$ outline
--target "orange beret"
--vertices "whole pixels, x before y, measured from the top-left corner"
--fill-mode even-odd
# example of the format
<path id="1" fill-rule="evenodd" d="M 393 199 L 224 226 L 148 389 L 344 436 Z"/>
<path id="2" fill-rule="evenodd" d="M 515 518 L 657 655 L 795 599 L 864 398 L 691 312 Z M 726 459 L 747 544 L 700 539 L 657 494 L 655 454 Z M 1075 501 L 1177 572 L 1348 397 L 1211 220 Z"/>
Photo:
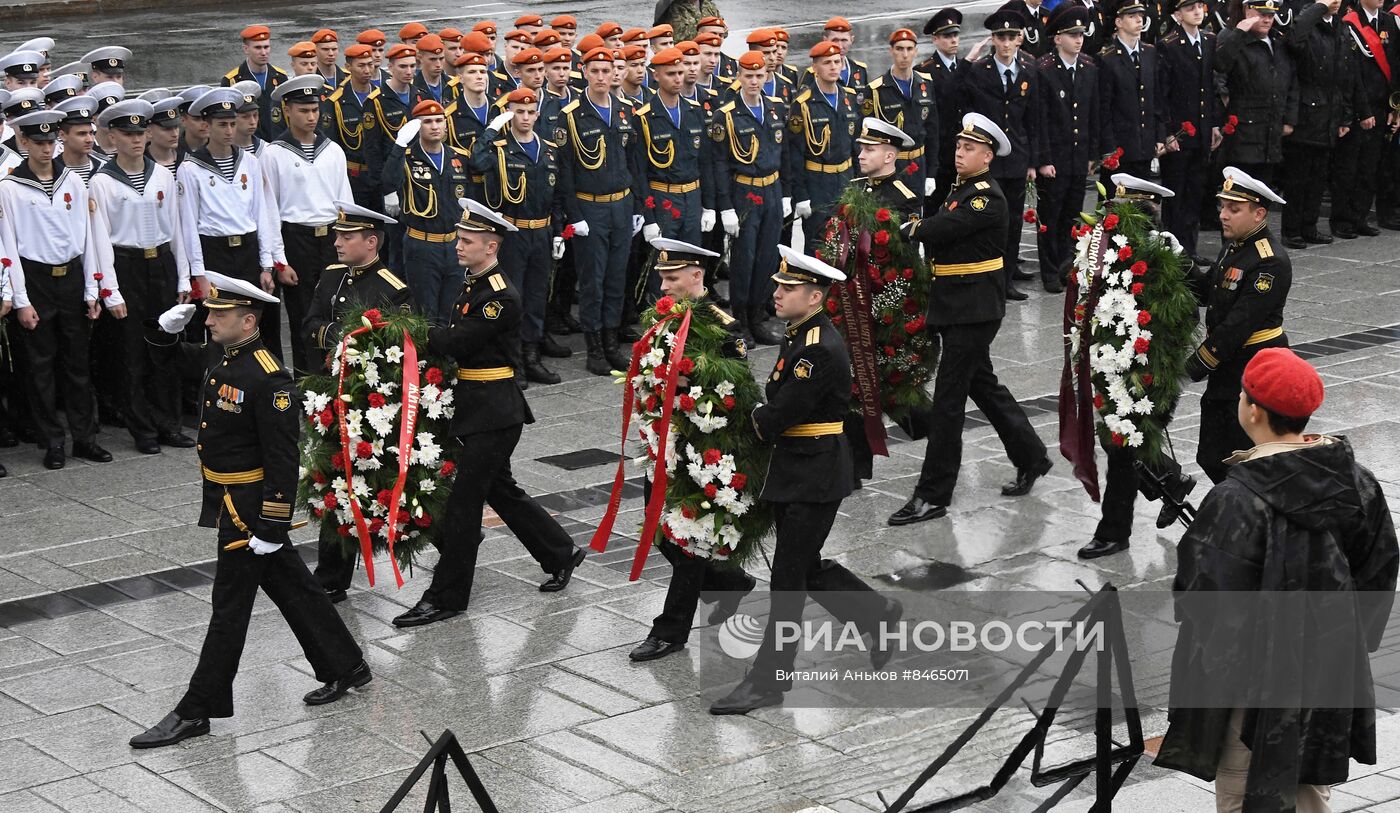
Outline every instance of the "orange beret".
<path id="1" fill-rule="evenodd" d="M 753 30 L 746 36 L 746 43 L 751 46 L 768 47 L 776 45 L 776 37 L 771 29 L 763 28 Z"/>
<path id="2" fill-rule="evenodd" d="M 774 35 L 778 42 L 786 43 L 790 41 L 790 37 L 788 31 L 783 28 L 773 28 Z"/>
<path id="3" fill-rule="evenodd" d="M 697 28 L 715 26 L 723 27 L 727 29 L 727 25 L 722 17 L 714 16 L 707 16 L 700 19 L 697 24 Z"/>
<path id="4" fill-rule="evenodd" d="M 486 58 L 481 53 L 468 51 L 462 54 L 454 62 L 454 67 L 460 67 L 474 65 L 487 66 Z"/>
<path id="5" fill-rule="evenodd" d="M 360 33 L 356 38 L 357 42 L 363 44 L 375 47 L 381 47 L 386 44 L 387 38 L 385 33 L 377 29 L 370 29 Z"/>
<path id="6" fill-rule="evenodd" d="M 558 32 L 551 29 L 545 29 L 536 34 L 533 39 L 532 44 L 542 49 L 561 43 L 562 41 Z"/>
<path id="7" fill-rule="evenodd" d="M 438 32 L 439 38 L 445 42 L 460 42 L 463 34 L 458 28 L 448 27 Z"/>
<path id="8" fill-rule="evenodd" d="M 240 38 L 245 41 L 263 41 L 270 40 L 270 29 L 265 25 L 256 24 L 245 27 L 240 33 Z"/>
<path id="9" fill-rule="evenodd" d="M 581 59 L 582 64 L 601 61 L 605 61 L 609 62 L 613 61 L 613 54 L 612 50 L 605 47 L 596 47 L 585 53 Z"/>
<path id="10" fill-rule="evenodd" d="M 626 61 L 626 59 L 623 48 L 619 48 L 615 49 L 612 49 L 613 58 L 614 62 L 622 61 Z"/>
<path id="11" fill-rule="evenodd" d="M 686 40 L 675 44 L 675 47 L 685 56 L 696 56 L 700 55 L 700 50 L 698 44 L 690 40 Z"/>
<path id="12" fill-rule="evenodd" d="M 572 15 L 565 14 L 555 17 L 550 23 L 550 27 L 554 29 L 577 29 L 577 19 Z"/>
<path id="13" fill-rule="evenodd" d="M 473 31 L 464 35 L 461 40 L 461 46 L 466 51 L 479 54 L 483 54 L 490 53 L 493 49 L 492 45 L 487 35 L 479 31 Z"/>
<path id="14" fill-rule="evenodd" d="M 649 30 L 646 35 L 646 39 L 652 39 L 664 36 L 674 36 L 674 28 L 669 24 L 662 24 L 654 27 Z"/>
<path id="15" fill-rule="evenodd" d="M 623 33 L 623 27 L 615 21 L 606 21 L 598 26 L 595 30 L 596 34 L 605 39 L 612 36 L 617 36 Z"/>
<path id="16" fill-rule="evenodd" d="M 316 56 L 316 49 L 313 43 L 306 41 L 294 43 L 288 50 L 287 55 L 293 58 L 307 58 Z"/>
<path id="17" fill-rule="evenodd" d="M 531 40 L 531 35 L 527 32 L 517 29 L 512 29 L 504 35 L 503 39 L 507 41 L 517 41 L 528 45 Z"/>
<path id="18" fill-rule="evenodd" d="M 445 53 L 445 45 L 438 35 L 429 33 L 421 37 L 414 46 L 420 54 L 431 54 L 440 55 Z"/>
<path id="19" fill-rule="evenodd" d="M 625 61 L 636 61 L 645 59 L 647 51 L 646 47 L 641 45 L 632 44 L 624 47 L 623 54 Z"/>
<path id="20" fill-rule="evenodd" d="M 310 41 L 317 44 L 329 42 L 338 42 L 338 35 L 334 30 L 328 29 L 320 29 L 314 33 Z"/>
<path id="21" fill-rule="evenodd" d="M 723 43 L 723 39 L 719 35 L 712 32 L 702 32 L 695 37 L 694 42 L 698 45 L 716 47 L 721 47 Z"/>
<path id="22" fill-rule="evenodd" d="M 544 58 L 541 50 L 532 46 L 517 53 L 511 60 L 512 64 L 517 65 L 542 64 Z"/>
<path id="23" fill-rule="evenodd" d="M 604 47 L 605 43 L 602 37 L 593 33 L 589 33 L 580 38 L 576 44 L 578 52 L 585 54 L 595 48 Z"/>
<path id="24" fill-rule="evenodd" d="M 761 52 L 756 50 L 752 50 L 743 54 L 737 61 L 740 68 L 751 70 L 763 70 L 767 67 L 765 59 Z"/>
<path id="25" fill-rule="evenodd" d="M 488 36 L 494 36 L 497 32 L 497 26 L 494 21 L 484 20 L 476 23 L 473 27 L 473 31 L 480 32 Z"/>
<path id="26" fill-rule="evenodd" d="M 905 41 L 917 43 L 917 36 L 911 29 L 905 28 L 901 28 L 894 31 L 889 38 L 890 45 Z"/>
<path id="27" fill-rule="evenodd" d="M 814 60 L 831 56 L 838 56 L 842 54 L 840 46 L 835 43 L 827 41 L 823 41 L 818 43 L 811 48 L 808 55 Z"/>
<path id="28" fill-rule="evenodd" d="M 372 49 L 369 45 L 357 42 L 346 48 L 343 53 L 345 59 L 349 60 L 372 57 Z"/>
<path id="29" fill-rule="evenodd" d="M 416 58 L 417 54 L 417 50 L 413 46 L 402 43 L 397 43 L 390 47 L 385 55 L 385 59 L 389 61 L 394 61 L 405 58 Z"/>
<path id="30" fill-rule="evenodd" d="M 546 64 L 561 63 L 572 63 L 572 54 L 567 48 L 559 47 L 554 47 L 544 52 L 544 60 Z"/>
<path id="31" fill-rule="evenodd" d="M 640 28 L 630 28 L 620 36 L 624 44 L 636 42 L 647 39 L 647 30 Z"/>
<path id="32" fill-rule="evenodd" d="M 680 49 L 673 47 L 663 49 L 655 54 L 650 61 L 651 67 L 664 67 L 682 64 L 684 56 Z"/>
<path id="33" fill-rule="evenodd" d="M 514 23 L 515 27 L 530 26 L 543 26 L 543 20 L 541 16 L 537 14 L 528 14 L 518 17 Z"/>
<path id="34" fill-rule="evenodd" d="M 824 31 L 848 32 L 852 31 L 852 27 L 850 23 L 846 18 L 839 16 L 834 16 L 827 21 L 824 27 Z"/>
<path id="35" fill-rule="evenodd" d="M 428 30 L 423 23 L 414 21 L 406 24 L 400 29 L 399 34 L 401 41 L 407 41 L 427 34 Z"/>
<path id="36" fill-rule="evenodd" d="M 538 101 L 538 96 L 534 90 L 524 87 L 520 87 L 507 94 L 506 99 L 506 103 L 515 103 L 535 105 Z"/>
<path id="37" fill-rule="evenodd" d="M 412 108 L 412 116 L 415 118 L 446 115 L 443 106 L 435 100 L 428 99 L 419 102 Z"/>

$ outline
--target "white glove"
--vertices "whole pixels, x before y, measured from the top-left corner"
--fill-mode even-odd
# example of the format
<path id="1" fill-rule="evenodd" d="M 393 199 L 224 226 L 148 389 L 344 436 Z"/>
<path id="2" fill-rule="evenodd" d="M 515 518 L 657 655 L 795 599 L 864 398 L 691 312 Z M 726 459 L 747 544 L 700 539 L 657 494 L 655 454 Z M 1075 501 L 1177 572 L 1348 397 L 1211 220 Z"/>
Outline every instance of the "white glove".
<path id="1" fill-rule="evenodd" d="M 556 261 L 561 259 L 565 252 L 565 240 L 561 237 L 554 237 L 552 247 L 552 259 Z"/>
<path id="2" fill-rule="evenodd" d="M 707 209 L 702 209 L 701 224 L 701 229 L 702 233 L 707 233 L 714 229 L 716 221 L 716 214 L 715 210 Z"/>
<path id="3" fill-rule="evenodd" d="M 172 334 L 179 334 L 191 320 L 197 308 L 194 304 L 180 304 L 172 307 L 160 315 L 157 319 L 158 324 L 164 332 Z"/>
<path id="4" fill-rule="evenodd" d="M 642 229 L 642 234 L 645 241 L 649 243 L 655 239 L 661 237 L 661 230 L 658 224 L 645 224 Z"/>
<path id="5" fill-rule="evenodd" d="M 735 209 L 726 209 L 721 212 L 721 221 L 724 232 L 731 237 L 737 236 L 739 229 L 739 220 Z"/>
<path id="6" fill-rule="evenodd" d="M 924 193 L 925 197 L 932 196 L 935 192 L 937 187 L 937 183 L 935 178 L 930 177 L 925 179 L 924 186 Z"/>
<path id="7" fill-rule="evenodd" d="M 782 217 L 785 219 L 792 215 L 793 205 L 791 197 L 784 197 L 781 199 L 782 213 Z"/>
<path id="8" fill-rule="evenodd" d="M 810 200 L 804 200 L 797 203 L 794 209 L 795 218 L 804 219 L 812 215 L 812 209 Z"/>
<path id="9" fill-rule="evenodd" d="M 642 229 L 645 221 L 643 215 L 632 215 L 632 236 L 636 236 Z"/>
<path id="10" fill-rule="evenodd" d="M 501 113 L 492 119 L 487 129 L 499 132 L 503 132 L 505 127 L 508 125 L 513 117 L 513 111 L 507 111 Z"/>
<path id="11" fill-rule="evenodd" d="M 589 236 L 589 227 L 587 221 L 581 220 L 571 224 L 574 230 L 574 235 L 580 237 L 585 237 Z"/>
<path id="12" fill-rule="evenodd" d="M 401 147 L 408 147 L 418 133 L 421 128 L 421 120 L 415 119 L 402 125 L 395 139 L 395 143 Z"/>
<path id="13" fill-rule="evenodd" d="M 384 203 L 385 213 L 390 217 L 397 218 L 401 212 L 398 193 L 394 192 L 389 194 L 384 197 Z"/>
<path id="14" fill-rule="evenodd" d="M 253 536 L 249 542 L 249 546 L 256 555 L 264 555 L 272 553 L 282 548 L 282 543 L 272 543 L 265 541 Z"/>

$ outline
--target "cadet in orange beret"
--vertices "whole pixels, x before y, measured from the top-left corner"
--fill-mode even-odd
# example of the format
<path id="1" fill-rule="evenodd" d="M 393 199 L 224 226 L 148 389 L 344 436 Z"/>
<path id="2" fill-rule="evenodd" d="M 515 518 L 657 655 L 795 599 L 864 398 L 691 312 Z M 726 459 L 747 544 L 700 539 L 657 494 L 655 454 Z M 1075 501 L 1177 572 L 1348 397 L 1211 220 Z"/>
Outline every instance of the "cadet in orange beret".
<path id="1" fill-rule="evenodd" d="M 900 129 L 913 140 L 915 146 L 898 150 L 895 168 L 896 178 L 921 199 L 934 193 L 938 161 L 938 149 L 940 128 L 935 88 L 932 77 L 913 68 L 918 48 L 918 38 L 913 30 L 900 27 L 889 36 L 891 69 L 870 81 L 866 97 L 862 104 L 862 115 L 875 117 Z"/>
<path id="2" fill-rule="evenodd" d="M 381 142 L 382 128 L 377 127 L 370 98 L 376 91 L 374 81 L 378 74 L 370 45 L 357 42 L 344 49 L 347 79 L 326 96 L 327 123 L 323 122 L 322 132 L 340 146 L 345 155 L 351 191 L 356 204 L 377 211 L 383 210 L 383 194 L 380 190 L 380 162 L 384 148 Z"/>
<path id="3" fill-rule="evenodd" d="M 463 33 L 458 29 L 451 27 L 447 27 L 438 32 L 438 36 L 443 42 L 446 48 L 446 56 L 445 63 L 449 74 L 457 59 L 463 53 L 461 43 Z"/>
<path id="4" fill-rule="evenodd" d="M 256 135 L 264 141 L 271 140 L 274 135 L 282 129 L 282 113 L 279 106 L 270 104 L 272 91 L 289 77 L 286 73 L 271 63 L 271 40 L 270 29 L 264 25 L 249 25 L 240 32 L 244 61 L 226 73 L 219 84 L 229 88 L 241 81 L 256 81 L 261 89 L 257 102 L 260 115 Z"/>
<path id="5" fill-rule="evenodd" d="M 869 69 L 865 63 L 849 59 L 848 54 L 853 42 L 853 29 L 849 21 L 844 17 L 836 16 L 829 19 L 824 27 L 824 41 L 834 43 L 841 47 L 842 65 L 839 78 L 841 83 L 856 90 L 861 97 L 858 101 L 863 103 L 865 90 L 869 77 Z"/>
<path id="6" fill-rule="evenodd" d="M 637 44 L 626 45 L 622 50 L 624 65 L 620 79 L 619 90 L 636 105 L 644 104 L 652 84 L 650 72 L 647 63 L 647 50 L 645 46 Z"/>
<path id="7" fill-rule="evenodd" d="M 399 34 L 400 42 L 407 45 L 416 46 L 418 39 L 429 33 L 425 25 L 420 22 L 414 21 L 406 24 L 400 29 Z"/>
<path id="8" fill-rule="evenodd" d="M 347 72 L 336 63 L 340 54 L 340 46 L 337 32 L 331 29 L 323 29 L 314 32 L 310 40 L 316 47 L 317 65 L 316 70 L 321 74 L 329 92 L 340 85 L 347 77 Z"/>
<path id="9" fill-rule="evenodd" d="M 387 42 L 387 36 L 380 29 L 367 29 L 356 36 L 356 43 L 368 46 L 371 50 L 371 58 L 376 77 L 376 84 L 381 81 L 383 77 L 381 73 Z"/>
<path id="10" fill-rule="evenodd" d="M 841 84 L 840 76 L 845 60 L 840 44 L 824 39 L 809 50 L 812 65 L 793 99 L 788 122 L 789 133 L 793 138 L 793 169 L 791 181 L 795 217 L 804 219 L 805 252 L 811 256 L 820 243 L 821 227 L 831 215 L 833 205 L 852 177 L 852 159 L 859 150 L 855 138 L 860 118 L 859 109 L 860 101 L 855 90 Z"/>
<path id="11" fill-rule="evenodd" d="M 447 63 L 447 47 L 438 35 L 429 33 L 419 38 L 416 44 L 418 64 L 418 69 L 414 77 L 413 84 L 420 98 L 430 98 L 437 101 L 445 107 L 455 101 L 459 92 L 458 87 L 450 81 L 446 73 Z"/>
<path id="12" fill-rule="evenodd" d="M 470 153 L 479 137 L 483 134 L 492 116 L 491 97 L 489 93 L 491 85 L 491 76 L 485 56 L 478 52 L 468 52 L 461 55 L 454 66 L 456 82 L 459 92 L 457 100 L 445 108 L 448 127 L 448 141 L 453 146 Z M 479 200 L 481 196 L 481 173 L 474 171 L 470 175 L 467 196 Z"/>
<path id="13" fill-rule="evenodd" d="M 613 21 L 606 21 L 598 26 L 594 33 L 603 39 L 606 45 L 611 48 L 615 48 L 619 47 L 623 44 L 622 37 L 624 31 L 621 25 Z"/>
<path id="14" fill-rule="evenodd" d="M 525 32 L 532 37 L 544 29 L 544 22 L 541 16 L 537 14 L 527 14 L 519 17 L 515 20 L 514 27 Z"/>
<path id="15" fill-rule="evenodd" d="M 652 54 L 656 54 L 675 45 L 674 28 L 668 24 L 654 26 L 646 35 Z"/>
<path id="16" fill-rule="evenodd" d="M 557 16 L 550 21 L 550 28 L 556 31 L 561 38 L 561 43 L 565 49 L 572 50 L 577 40 L 578 28 L 577 19 L 572 15 L 567 14 Z"/>
<path id="17" fill-rule="evenodd" d="M 307 40 L 295 43 L 286 51 L 291 61 L 291 76 L 295 77 L 317 72 L 317 53 L 316 46 Z"/>
<path id="18" fill-rule="evenodd" d="M 790 35 L 786 29 L 776 26 L 773 30 L 776 39 L 775 52 L 775 60 L 777 64 L 777 73 L 791 82 L 795 86 L 800 82 L 802 75 L 802 70 L 787 62 L 790 48 Z"/>

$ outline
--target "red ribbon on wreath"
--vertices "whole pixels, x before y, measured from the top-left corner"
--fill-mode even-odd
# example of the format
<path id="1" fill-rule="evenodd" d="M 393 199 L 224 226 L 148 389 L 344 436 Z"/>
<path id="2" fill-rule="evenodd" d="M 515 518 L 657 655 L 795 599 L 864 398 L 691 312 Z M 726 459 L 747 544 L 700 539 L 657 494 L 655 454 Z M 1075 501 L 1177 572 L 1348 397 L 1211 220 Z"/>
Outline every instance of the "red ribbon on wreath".
<path id="1" fill-rule="evenodd" d="M 659 319 L 633 346 L 632 357 L 624 384 L 624 398 L 622 408 L 622 449 L 607 509 L 590 543 L 590 547 L 597 552 L 605 552 L 620 505 L 622 489 L 625 482 L 626 444 L 633 411 L 633 381 L 639 371 L 641 356 L 650 349 L 653 338 L 667 322 L 680 317 L 681 323 L 676 333 L 676 341 L 667 360 L 663 403 L 657 440 L 657 455 L 652 481 L 651 496 L 645 510 L 643 528 L 629 577 L 630 582 L 638 580 L 650 550 L 664 503 L 668 479 L 666 468 L 666 450 L 680 366 L 679 361 L 683 356 L 693 312 L 687 308 L 683 316 L 673 311 Z"/>

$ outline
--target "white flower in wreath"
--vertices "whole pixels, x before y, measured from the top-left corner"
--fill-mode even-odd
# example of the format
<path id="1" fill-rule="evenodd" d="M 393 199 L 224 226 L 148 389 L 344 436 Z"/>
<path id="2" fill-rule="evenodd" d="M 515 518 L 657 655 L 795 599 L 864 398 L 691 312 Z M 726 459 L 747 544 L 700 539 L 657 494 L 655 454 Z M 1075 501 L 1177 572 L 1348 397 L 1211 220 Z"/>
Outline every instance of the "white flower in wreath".
<path id="1" fill-rule="evenodd" d="M 363 414 L 359 409 L 351 409 L 346 412 L 345 419 L 348 434 L 352 441 L 362 436 L 363 429 L 362 426 Z"/>
<path id="2" fill-rule="evenodd" d="M 1125 247 L 1128 243 L 1128 238 L 1120 233 L 1114 235 L 1111 241 L 1113 244 L 1120 248 Z"/>
<path id="3" fill-rule="evenodd" d="M 418 485 L 418 489 L 421 494 L 430 494 L 437 490 L 437 482 L 430 478 L 424 478 L 419 481 Z"/>
<path id="4" fill-rule="evenodd" d="M 715 394 L 722 399 L 729 396 L 733 395 L 735 391 L 735 384 L 731 381 L 725 380 L 715 386 Z"/>
<path id="5" fill-rule="evenodd" d="M 436 465 L 440 459 L 442 450 L 436 443 L 432 433 L 419 433 L 416 438 L 415 443 L 416 448 L 410 457 L 410 464 L 422 465 L 432 467 Z"/>
<path id="6" fill-rule="evenodd" d="M 378 387 L 380 384 L 379 370 L 378 365 L 371 361 L 367 361 L 364 365 L 364 369 L 363 376 L 366 383 L 372 387 Z"/>
<path id="7" fill-rule="evenodd" d="M 404 355 L 402 348 L 397 345 L 392 345 L 385 351 L 384 356 L 385 361 L 392 364 L 398 364 L 402 362 Z"/>

